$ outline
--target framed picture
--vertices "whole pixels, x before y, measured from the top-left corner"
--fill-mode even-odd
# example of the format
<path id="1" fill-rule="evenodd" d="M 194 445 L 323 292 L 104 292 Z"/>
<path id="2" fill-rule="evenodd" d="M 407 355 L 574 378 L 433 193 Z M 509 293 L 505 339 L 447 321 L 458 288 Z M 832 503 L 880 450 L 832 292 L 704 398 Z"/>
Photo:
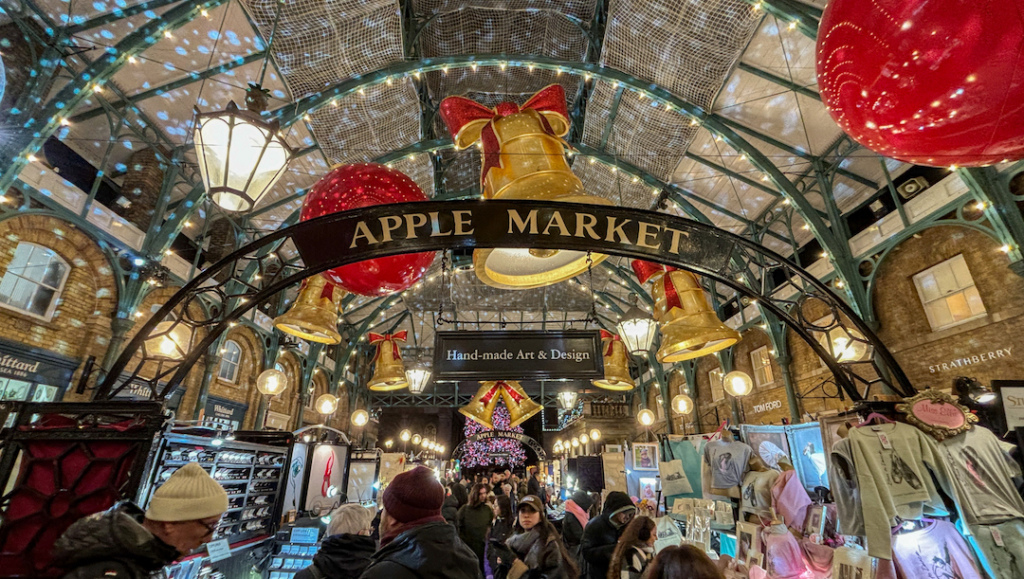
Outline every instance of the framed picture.
<path id="1" fill-rule="evenodd" d="M 808 537 L 814 534 L 823 535 L 826 519 L 823 505 L 812 505 L 808 508 L 805 522 L 804 535 Z"/>
<path id="2" fill-rule="evenodd" d="M 785 428 L 781 426 L 753 426 L 743 425 L 740 430 L 744 440 L 753 450 L 755 454 L 761 457 L 770 468 L 780 470 L 779 460 L 784 459 L 792 464 L 792 456 Z"/>
<path id="3" fill-rule="evenodd" d="M 622 445 L 618 444 L 609 444 L 604 446 L 604 453 L 622 453 Z"/>
<path id="4" fill-rule="evenodd" d="M 737 541 L 736 560 L 742 562 L 747 561 L 748 555 L 753 552 L 761 552 L 760 527 L 758 524 L 743 522 L 737 522 Z"/>
<path id="5" fill-rule="evenodd" d="M 633 446 L 633 470 L 642 471 L 659 471 L 659 448 L 657 443 L 635 443 Z"/>
<path id="6" fill-rule="evenodd" d="M 828 467 L 827 455 L 824 448 L 822 430 L 819 423 L 809 423 L 790 426 L 787 430 L 790 442 L 790 447 L 793 452 L 793 464 L 804 487 L 809 493 L 813 493 L 816 487 L 829 487 L 827 471 Z"/>
<path id="7" fill-rule="evenodd" d="M 763 567 L 763 554 L 758 550 L 752 550 L 748 552 L 747 557 L 743 561 L 748 570 L 754 567 L 754 566 Z"/>

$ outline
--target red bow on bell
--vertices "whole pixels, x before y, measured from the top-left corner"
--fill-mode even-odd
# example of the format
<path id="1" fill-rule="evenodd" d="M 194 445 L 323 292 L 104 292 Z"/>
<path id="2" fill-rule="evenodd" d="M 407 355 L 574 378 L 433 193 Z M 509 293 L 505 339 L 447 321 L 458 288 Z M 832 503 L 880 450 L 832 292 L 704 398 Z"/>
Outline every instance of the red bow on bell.
<path id="1" fill-rule="evenodd" d="M 528 110 L 536 111 L 546 132 L 557 137 L 564 137 L 568 132 L 570 127 L 565 95 L 563 87 L 557 84 L 552 84 L 538 91 L 521 106 L 508 102 L 499 103 L 493 110 L 465 97 L 454 96 L 446 98 L 440 103 L 440 114 L 451 134 L 455 145 L 459 149 L 467 148 L 479 140 L 484 143 L 484 155 L 481 176 L 482 183 L 491 167 L 500 166 L 500 143 L 493 127 L 493 120 Z"/>
<path id="2" fill-rule="evenodd" d="M 632 260 L 630 264 L 640 283 L 644 285 L 651 277 L 660 272 L 668 272 L 673 271 L 677 268 L 642 260 Z"/>
<path id="3" fill-rule="evenodd" d="M 397 342 L 400 341 L 405 342 L 407 339 L 407 331 L 403 330 L 394 334 L 379 334 L 371 332 L 368 335 L 370 345 L 385 342 L 391 342 L 393 349 L 393 358 L 396 360 L 401 360 L 401 354 Z M 380 347 L 378 347 L 378 351 L 374 358 L 374 362 L 379 357 Z"/>
<path id="4" fill-rule="evenodd" d="M 603 356 L 610 356 L 612 353 L 614 342 L 617 341 L 621 342 L 621 337 L 616 333 L 612 333 L 602 329 L 600 331 L 600 337 L 602 341 L 608 340 L 608 342 L 606 350 L 603 354 Z"/>
<path id="5" fill-rule="evenodd" d="M 337 286 L 329 281 L 327 281 L 324 287 L 321 292 L 320 299 L 324 299 L 325 298 L 333 302 L 334 302 L 334 298 L 335 292 L 338 289 Z"/>

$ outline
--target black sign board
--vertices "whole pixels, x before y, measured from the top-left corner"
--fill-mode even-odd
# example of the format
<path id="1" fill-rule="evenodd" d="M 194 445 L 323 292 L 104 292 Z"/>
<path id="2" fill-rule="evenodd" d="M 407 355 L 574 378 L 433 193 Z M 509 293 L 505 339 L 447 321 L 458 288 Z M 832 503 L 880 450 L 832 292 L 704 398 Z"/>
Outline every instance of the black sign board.
<path id="1" fill-rule="evenodd" d="M 600 336 L 597 330 L 553 331 L 436 332 L 433 373 L 435 381 L 484 380 L 593 379 L 604 377 Z"/>
<path id="2" fill-rule="evenodd" d="M 219 426 L 234 429 L 238 429 L 243 421 L 248 405 L 238 402 L 210 396 L 207 402 L 202 423 L 207 426 L 215 427 Z"/>
<path id="3" fill-rule="evenodd" d="M 69 383 L 77 365 L 78 361 L 53 352 L 6 340 L 0 339 L 0 377 L 9 378 L 30 382 L 34 382 L 54 386 L 62 387 Z"/>

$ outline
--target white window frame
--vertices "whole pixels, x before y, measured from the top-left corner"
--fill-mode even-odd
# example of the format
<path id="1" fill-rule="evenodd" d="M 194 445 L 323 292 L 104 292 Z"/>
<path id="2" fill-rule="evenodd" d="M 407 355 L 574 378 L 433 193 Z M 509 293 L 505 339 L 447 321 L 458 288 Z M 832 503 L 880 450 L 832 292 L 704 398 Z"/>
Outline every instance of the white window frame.
<path id="1" fill-rule="evenodd" d="M 42 245 L 20 240 L 14 252 L 23 245 L 31 246 L 33 252 L 37 249 L 52 253 L 52 259 L 56 260 L 62 265 L 64 270 L 57 287 L 48 286 L 30 279 L 20 274 L 10 271 L 11 264 L 0 278 L 0 286 L 7 276 L 11 275 L 35 285 L 37 289 L 43 287 L 54 290 L 54 295 L 48 306 L 45 315 L 40 315 L 23 309 L 14 305 L 0 301 L 0 307 L 14 311 L 30 317 L 50 322 L 58 304 L 61 300 L 62 293 L 72 266 L 54 250 Z"/>
<path id="2" fill-rule="evenodd" d="M 227 340 L 224 345 L 224 352 L 221 357 L 221 362 L 218 371 L 218 379 L 233 384 L 237 384 L 238 375 L 241 363 L 242 351 L 240 344 L 233 340 Z M 231 352 L 232 346 L 237 354 L 237 360 L 231 360 L 228 356 Z M 231 370 L 228 376 L 223 375 L 226 367 L 230 367 Z"/>
<path id="3" fill-rule="evenodd" d="M 914 275 L 913 281 L 923 308 L 932 331 L 940 331 L 963 324 L 987 315 L 987 310 L 981 297 L 967 263 L 962 253 L 930 267 Z M 934 319 L 930 305 L 940 303 L 944 303 L 952 318 L 952 312 L 947 304 L 950 298 L 967 293 L 972 290 L 977 294 L 977 301 L 981 307 L 981 311 L 974 313 L 968 317 L 942 325 Z M 962 265 L 962 269 L 969 280 L 958 280 L 959 286 L 952 288 L 947 288 L 941 296 L 930 300 L 926 299 L 922 281 L 929 275 L 933 275 L 940 268 L 951 268 Z M 951 270 L 952 277 L 956 280 L 956 275 Z"/>
<path id="4" fill-rule="evenodd" d="M 771 356 L 767 346 L 763 346 L 750 352 L 750 357 L 752 368 L 752 373 L 756 387 L 759 388 L 775 384 L 775 380 L 771 363 Z M 765 380 L 762 380 L 759 370 L 764 372 L 765 376 Z M 762 365 L 759 364 L 762 360 L 766 363 Z M 763 352 L 764 356 L 760 356 Z"/>
<path id="5" fill-rule="evenodd" d="M 724 380 L 724 373 L 721 367 L 720 367 L 708 372 L 708 376 L 711 389 L 712 401 L 714 402 L 718 402 L 725 399 Z"/>

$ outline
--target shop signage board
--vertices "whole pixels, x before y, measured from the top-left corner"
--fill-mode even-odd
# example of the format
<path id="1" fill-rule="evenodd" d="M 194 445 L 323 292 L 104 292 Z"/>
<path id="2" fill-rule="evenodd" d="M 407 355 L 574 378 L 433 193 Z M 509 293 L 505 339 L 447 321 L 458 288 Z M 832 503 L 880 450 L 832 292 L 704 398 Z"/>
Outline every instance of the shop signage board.
<path id="1" fill-rule="evenodd" d="M 211 426 L 220 426 L 234 429 L 238 429 L 243 421 L 248 406 L 244 404 L 237 402 L 210 396 L 206 405 L 203 420 L 203 424 Z"/>
<path id="2" fill-rule="evenodd" d="M 433 370 L 435 381 L 486 380 L 593 379 L 603 377 L 603 360 L 600 347 L 600 336 L 597 330 L 553 331 L 436 332 Z"/>
<path id="3" fill-rule="evenodd" d="M 78 361 L 50 351 L 30 347 L 11 341 L 0 339 L 0 377 L 44 384 L 61 387 L 69 383 L 75 369 L 78 365 Z"/>
<path id="4" fill-rule="evenodd" d="M 913 397 L 906 399 L 905 403 L 896 405 L 897 411 L 907 414 L 907 421 L 940 441 L 968 430 L 978 421 L 978 417 L 970 412 L 968 408 L 958 403 L 950 394 L 929 389 L 924 391 Z"/>
<path id="5" fill-rule="evenodd" d="M 1017 428 L 1024 427 L 1024 383 L 1014 381 L 1022 386 L 1001 386 L 999 389 L 1008 430 L 1012 431 Z"/>
<path id="6" fill-rule="evenodd" d="M 986 351 L 929 365 L 929 372 L 933 374 L 935 373 L 949 371 L 957 371 L 965 366 L 980 364 L 1002 360 L 1010 360 L 1013 346 L 1007 346 L 1000 348 L 990 349 Z"/>

